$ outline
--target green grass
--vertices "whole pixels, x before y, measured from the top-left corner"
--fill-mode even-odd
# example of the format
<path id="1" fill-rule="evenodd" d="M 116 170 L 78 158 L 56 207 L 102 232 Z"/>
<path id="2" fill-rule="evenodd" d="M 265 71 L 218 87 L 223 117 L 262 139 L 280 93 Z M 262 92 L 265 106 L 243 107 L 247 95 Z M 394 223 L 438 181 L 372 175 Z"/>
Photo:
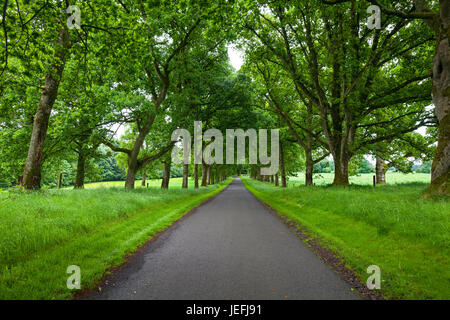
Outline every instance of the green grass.
<path id="1" fill-rule="evenodd" d="M 422 183 L 429 184 L 431 180 L 431 175 L 423 173 L 410 173 L 406 174 L 399 172 L 387 172 L 386 179 L 388 184 L 418 183 Z M 361 174 L 357 176 L 351 176 L 349 179 L 351 184 L 364 185 L 373 185 L 373 173 L 371 174 Z M 331 184 L 333 181 L 334 173 L 322 173 L 320 174 L 314 174 L 314 183 L 318 186 Z M 296 177 L 289 177 L 289 184 L 296 185 L 304 185 L 305 181 L 304 173 L 299 172 Z"/>
<path id="2" fill-rule="evenodd" d="M 86 189 L 99 188 L 122 187 L 124 187 L 125 183 L 124 181 L 113 181 L 109 182 L 98 182 L 86 183 L 85 186 Z M 169 188 L 181 188 L 182 184 L 182 178 L 170 178 Z M 161 187 L 161 179 L 149 179 L 145 181 L 148 183 L 150 187 Z M 143 188 L 141 185 L 141 180 L 137 180 L 135 183 L 135 188 Z M 189 188 L 194 188 L 194 181 L 191 179 L 189 179 Z M 72 188 L 74 187 L 69 187 Z"/>
<path id="3" fill-rule="evenodd" d="M 364 284 L 368 276 L 366 270 L 369 265 L 377 265 L 381 268 L 382 284 L 381 290 L 385 298 L 412 299 L 450 299 L 450 203 L 444 200 L 436 201 L 422 199 L 421 195 L 427 185 L 422 183 L 397 184 L 374 187 L 366 186 L 334 187 L 317 187 L 292 186 L 286 189 L 275 187 L 270 184 L 244 178 L 244 184 L 255 196 L 275 209 L 279 214 L 304 226 L 310 235 L 319 239 L 320 243 L 340 255 L 348 267 L 355 271 Z"/>
<path id="4" fill-rule="evenodd" d="M 10 192 L 0 194 L 0 299 L 66 299 L 71 297 L 74 292 L 66 288 L 67 275 L 66 270 L 69 265 L 78 265 L 81 269 L 82 288 L 92 288 L 112 266 L 120 266 L 125 260 L 126 255 L 134 251 L 158 232 L 162 231 L 195 207 L 221 191 L 232 179 L 221 184 L 195 189 L 182 190 L 175 182 L 169 190 L 162 190 L 158 187 L 140 188 L 131 191 L 121 188 L 102 188 L 82 190 L 51 190 L 40 192 Z"/>

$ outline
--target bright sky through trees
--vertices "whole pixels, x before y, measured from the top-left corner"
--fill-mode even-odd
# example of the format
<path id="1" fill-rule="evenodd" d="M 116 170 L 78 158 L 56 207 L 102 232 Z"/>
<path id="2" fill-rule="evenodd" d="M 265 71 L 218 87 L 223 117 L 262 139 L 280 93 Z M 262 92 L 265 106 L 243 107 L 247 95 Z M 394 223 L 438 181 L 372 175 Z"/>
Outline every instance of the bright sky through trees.
<path id="1" fill-rule="evenodd" d="M 230 60 L 231 65 L 234 67 L 236 71 L 240 69 L 240 68 L 243 64 L 243 52 L 239 50 L 233 45 L 227 47 L 228 51 L 228 55 Z"/>

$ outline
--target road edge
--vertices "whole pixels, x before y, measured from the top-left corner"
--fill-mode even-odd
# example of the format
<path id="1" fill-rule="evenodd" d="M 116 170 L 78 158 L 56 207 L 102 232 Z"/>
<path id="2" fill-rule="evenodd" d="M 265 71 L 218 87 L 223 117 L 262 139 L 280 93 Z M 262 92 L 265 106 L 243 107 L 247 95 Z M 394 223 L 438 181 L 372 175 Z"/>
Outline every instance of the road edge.
<path id="1" fill-rule="evenodd" d="M 124 262 L 118 266 L 111 266 L 104 271 L 102 277 L 97 281 L 92 289 L 87 288 L 83 288 L 79 291 L 75 292 L 68 300 L 84 300 L 88 295 L 92 294 L 100 289 L 106 282 L 109 277 L 118 272 L 128 265 L 136 256 L 148 246 L 159 238 L 160 236 L 174 228 L 185 219 L 189 216 L 195 213 L 198 208 L 211 201 L 219 195 L 228 188 L 230 184 L 235 180 L 232 177 L 229 182 L 225 181 L 225 184 L 217 189 L 212 191 L 212 195 L 200 203 L 183 214 L 180 218 L 176 220 L 170 225 L 166 228 L 154 234 L 141 245 L 139 246 L 132 252 L 127 253 L 124 257 Z"/>
<path id="2" fill-rule="evenodd" d="M 371 300 L 384 300 L 382 294 L 377 291 L 369 290 L 353 270 L 345 266 L 345 259 L 336 252 L 334 252 L 319 243 L 323 242 L 318 236 L 309 236 L 316 233 L 296 221 L 289 221 L 287 217 L 259 198 L 250 187 L 246 184 L 245 179 L 241 179 L 245 188 L 254 196 L 256 200 L 262 204 L 268 211 L 278 218 L 281 222 L 287 226 L 289 230 L 295 234 L 298 238 L 337 275 L 354 289 L 358 295 L 364 299 Z"/>

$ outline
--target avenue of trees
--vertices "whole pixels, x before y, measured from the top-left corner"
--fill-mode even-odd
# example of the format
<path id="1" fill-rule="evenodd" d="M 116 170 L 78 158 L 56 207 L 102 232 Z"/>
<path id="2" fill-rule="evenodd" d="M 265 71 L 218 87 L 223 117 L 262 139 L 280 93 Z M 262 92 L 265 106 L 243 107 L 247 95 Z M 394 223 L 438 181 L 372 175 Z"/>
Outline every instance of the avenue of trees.
<path id="1" fill-rule="evenodd" d="M 67 0 L 4 0 L 1 7 L 0 42 L 0 180 L 17 183 L 27 190 L 40 189 L 46 177 L 73 170 L 74 188 L 83 188 L 86 177 L 97 177 L 107 170 L 112 178 L 124 177 L 126 189 L 134 189 L 136 180 L 162 174 L 162 188 L 168 188 L 172 170 L 179 170 L 185 188 L 189 176 L 194 178 L 196 187 L 220 181 L 233 174 L 248 172 L 252 177 L 286 186 L 286 177 L 302 170 L 307 185 L 313 185 L 313 175 L 326 162 L 332 162 L 333 185 L 348 185 L 351 174 L 375 170 L 378 183 L 385 183 L 388 168 L 409 172 L 417 160 L 432 164 L 430 185 L 426 193 L 449 195 L 450 139 L 450 50 L 449 46 L 450 0 L 363 0 L 279 0 L 271 1 L 245 0 L 208 2 L 189 0 L 174 1 L 116 0 L 79 1 Z M 202 121 L 203 131 L 210 129 L 280 129 L 280 171 L 272 177 L 261 177 L 259 166 L 209 164 L 176 166 L 171 163 L 172 131 L 182 127 L 193 133 L 195 121 Z M 230 64 L 226 47 L 233 43 L 239 45 L 245 53 L 245 63 L 237 73 Z M 371 4 L 380 8 L 380 28 L 368 27 Z M 74 18 L 73 4 L 80 10 L 80 20 Z M 373 169 L 365 159 L 368 155 L 376 160 Z M 117 133 L 120 128 L 126 128 L 119 139 Z"/>

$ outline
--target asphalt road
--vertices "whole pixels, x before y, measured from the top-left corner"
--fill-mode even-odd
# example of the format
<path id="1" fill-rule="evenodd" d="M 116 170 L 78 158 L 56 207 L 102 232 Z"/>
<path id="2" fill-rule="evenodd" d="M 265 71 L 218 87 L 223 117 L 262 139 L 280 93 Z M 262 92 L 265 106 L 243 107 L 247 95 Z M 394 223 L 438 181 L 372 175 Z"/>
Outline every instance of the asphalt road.
<path id="1" fill-rule="evenodd" d="M 243 185 L 237 177 L 227 189 L 210 201 L 196 209 L 193 213 L 177 223 L 137 253 L 125 267 L 108 278 L 101 291 L 88 294 L 85 299 L 263 299 L 360 299 L 350 289 L 348 285 L 327 266 L 276 217 L 265 208 Z"/>

